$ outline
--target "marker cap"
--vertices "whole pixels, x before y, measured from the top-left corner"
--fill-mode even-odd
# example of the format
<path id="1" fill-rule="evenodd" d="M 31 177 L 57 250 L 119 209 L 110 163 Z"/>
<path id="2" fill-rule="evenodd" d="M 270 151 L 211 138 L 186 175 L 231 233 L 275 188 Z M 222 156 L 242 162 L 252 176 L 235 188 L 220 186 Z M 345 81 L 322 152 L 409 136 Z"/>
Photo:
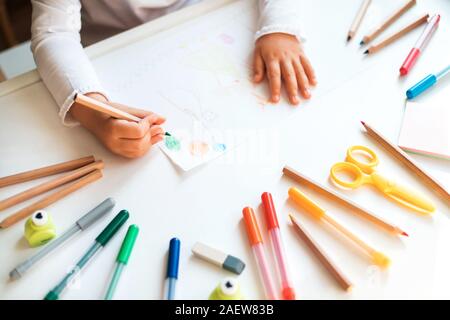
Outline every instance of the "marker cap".
<path id="1" fill-rule="evenodd" d="M 117 262 L 120 262 L 124 264 L 127 264 L 129 257 L 131 253 L 139 231 L 139 227 L 133 224 L 129 226 L 127 233 L 123 241 L 119 252 L 117 258 Z"/>
<path id="2" fill-rule="evenodd" d="M 405 76 L 413 66 L 415 63 L 420 54 L 421 53 L 419 49 L 415 48 L 413 48 L 408 55 L 404 62 L 399 71 L 401 76 Z"/>
<path id="3" fill-rule="evenodd" d="M 76 221 L 76 223 L 82 231 L 86 229 L 100 218 L 104 216 L 108 211 L 114 207 L 115 203 L 115 202 L 113 198 L 107 198 L 102 202 L 82 217 Z"/>
<path id="4" fill-rule="evenodd" d="M 267 192 L 265 192 L 261 195 L 261 199 L 263 204 L 265 215 L 268 230 L 275 228 L 279 228 L 279 225 L 275 208 L 271 194 Z"/>
<path id="5" fill-rule="evenodd" d="M 170 241 L 169 249 L 169 253 L 167 269 L 167 278 L 173 278 L 178 279 L 179 260 L 180 252 L 180 240 L 177 238 L 172 238 Z"/>
<path id="6" fill-rule="evenodd" d="M 325 214 L 325 210 L 323 209 L 316 203 L 296 188 L 292 187 L 291 187 L 288 192 L 293 201 L 297 204 L 302 207 L 316 218 L 321 219 Z"/>
<path id="7" fill-rule="evenodd" d="M 114 218 L 106 227 L 97 237 L 95 241 L 99 243 L 104 247 L 107 243 L 115 234 L 126 221 L 129 217 L 129 212 L 126 210 L 121 210 Z"/>
<path id="8" fill-rule="evenodd" d="M 419 95 L 437 82 L 437 79 L 435 75 L 431 74 L 430 74 L 415 85 L 409 89 L 407 90 L 406 95 L 408 99 L 412 99 Z"/>
<path id="9" fill-rule="evenodd" d="M 262 238 L 259 229 L 255 216 L 253 209 L 249 207 L 245 207 L 243 210 L 243 215 L 247 233 L 250 243 L 252 246 L 262 242 Z"/>

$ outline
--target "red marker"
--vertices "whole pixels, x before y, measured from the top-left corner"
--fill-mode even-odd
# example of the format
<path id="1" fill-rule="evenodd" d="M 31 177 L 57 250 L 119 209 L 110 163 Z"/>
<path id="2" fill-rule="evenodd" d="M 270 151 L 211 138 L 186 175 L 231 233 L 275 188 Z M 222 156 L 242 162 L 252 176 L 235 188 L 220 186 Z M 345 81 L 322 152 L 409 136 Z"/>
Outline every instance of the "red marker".
<path id="1" fill-rule="evenodd" d="M 400 69 L 400 75 L 403 76 L 407 74 L 413 66 L 423 50 L 428 43 L 438 26 L 440 19 L 440 15 L 436 14 L 430 18 L 427 25 L 419 38 L 407 57 Z"/>
<path id="2" fill-rule="evenodd" d="M 295 300 L 295 292 L 289 272 L 287 264 L 286 254 L 285 253 L 280 233 L 280 230 L 276 213 L 274 204 L 270 193 L 264 192 L 261 196 L 265 214 L 266 222 L 270 239 L 272 244 L 280 277 L 282 292 L 282 298 L 285 300 Z"/>

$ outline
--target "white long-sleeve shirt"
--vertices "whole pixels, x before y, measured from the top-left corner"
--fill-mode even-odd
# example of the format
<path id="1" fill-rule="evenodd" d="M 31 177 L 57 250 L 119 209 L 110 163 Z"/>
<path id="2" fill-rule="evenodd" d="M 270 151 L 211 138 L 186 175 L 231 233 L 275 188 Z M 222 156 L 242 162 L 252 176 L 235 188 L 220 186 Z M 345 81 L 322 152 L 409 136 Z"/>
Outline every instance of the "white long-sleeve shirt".
<path id="1" fill-rule="evenodd" d="M 77 125 L 68 115 L 68 111 L 73 103 L 73 98 L 76 93 L 98 92 L 106 95 L 92 65 L 83 49 L 82 43 L 87 45 L 126 30 L 183 7 L 202 0 L 32 0 L 33 10 L 31 47 L 39 74 L 60 108 L 59 114 L 64 125 Z M 291 34 L 300 37 L 296 0 L 258 0 L 260 12 L 258 30 L 255 35 L 255 39 L 269 33 L 280 32 Z"/>

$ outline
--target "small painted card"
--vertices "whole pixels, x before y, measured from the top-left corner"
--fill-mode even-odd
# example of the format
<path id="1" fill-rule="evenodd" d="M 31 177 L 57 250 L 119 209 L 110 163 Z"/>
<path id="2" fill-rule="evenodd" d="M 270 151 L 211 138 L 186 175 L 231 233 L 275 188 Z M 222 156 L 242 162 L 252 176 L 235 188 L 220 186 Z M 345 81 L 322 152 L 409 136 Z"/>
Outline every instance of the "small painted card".
<path id="1" fill-rule="evenodd" d="M 165 154 L 178 166 L 184 171 L 188 171 L 221 155 L 231 147 L 230 143 L 226 143 L 223 134 L 219 132 L 206 130 L 202 129 L 199 133 L 198 130 L 194 131 L 174 130 L 169 133 L 166 133 L 164 140 L 160 145 L 160 147 Z"/>

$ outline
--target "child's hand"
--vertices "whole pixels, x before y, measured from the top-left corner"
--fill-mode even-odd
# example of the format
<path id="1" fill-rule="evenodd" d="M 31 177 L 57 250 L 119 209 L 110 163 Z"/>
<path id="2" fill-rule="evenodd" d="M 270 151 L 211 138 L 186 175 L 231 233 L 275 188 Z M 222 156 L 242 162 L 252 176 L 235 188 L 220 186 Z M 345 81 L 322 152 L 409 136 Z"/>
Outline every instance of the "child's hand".
<path id="1" fill-rule="evenodd" d="M 139 157 L 148 152 L 152 145 L 157 143 L 163 139 L 164 131 L 160 126 L 166 119 L 152 112 L 132 108 L 119 104 L 110 102 L 103 96 L 99 94 L 91 93 L 88 96 L 106 103 L 143 119 L 139 123 L 123 120 L 116 119 L 102 113 L 84 107 L 76 104 L 73 105 L 70 110 L 71 115 L 93 134 L 110 150 L 114 153 L 129 158 L 134 158 Z"/>
<path id="2" fill-rule="evenodd" d="M 257 40 L 254 55 L 254 74 L 253 79 L 255 83 L 261 83 L 266 73 L 269 82 L 271 97 L 271 101 L 276 103 L 280 100 L 281 86 L 281 82 L 283 81 L 291 103 L 295 105 L 299 103 L 298 89 L 304 99 L 309 99 L 311 95 L 309 90 L 310 86 L 314 86 L 317 83 L 314 71 L 302 48 L 300 43 L 295 36 L 282 33 L 274 33 L 263 36 Z"/>

